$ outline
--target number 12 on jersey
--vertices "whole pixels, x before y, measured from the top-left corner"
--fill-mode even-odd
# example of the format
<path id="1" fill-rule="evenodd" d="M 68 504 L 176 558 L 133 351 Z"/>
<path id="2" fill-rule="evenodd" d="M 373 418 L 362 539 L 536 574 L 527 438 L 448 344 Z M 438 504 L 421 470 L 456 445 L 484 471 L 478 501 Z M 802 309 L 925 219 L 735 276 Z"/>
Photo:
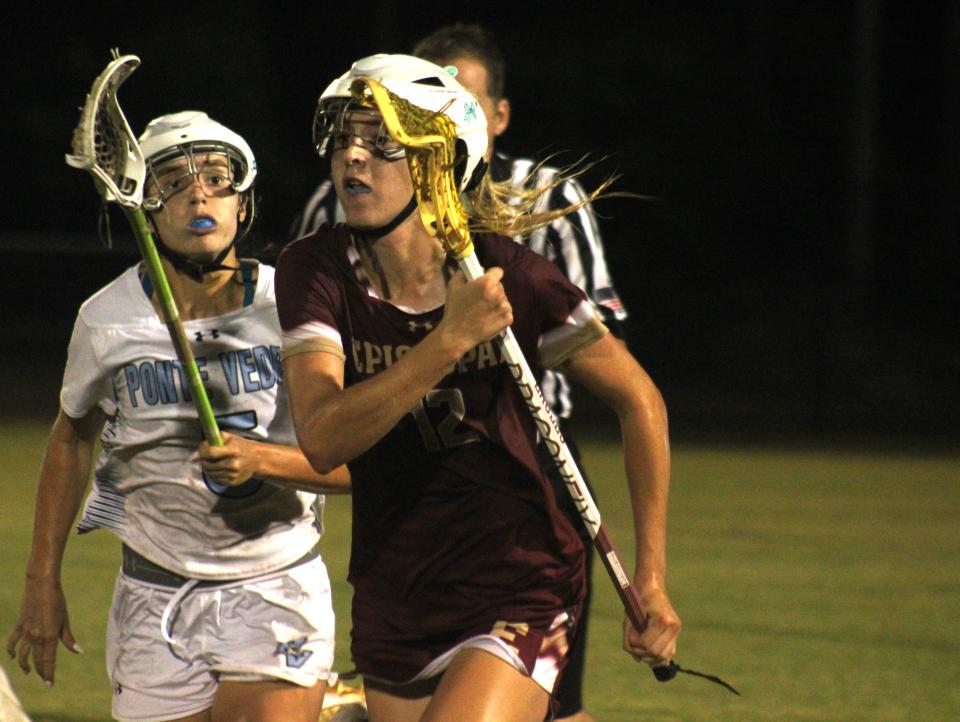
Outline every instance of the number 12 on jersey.
<path id="1" fill-rule="evenodd" d="M 413 416 L 425 447 L 429 451 L 438 451 L 479 441 L 480 437 L 477 432 L 462 425 L 466 411 L 463 396 L 460 389 L 454 388 L 432 389 L 420 401 L 418 405 L 410 412 Z M 433 409 L 439 409 L 439 412 L 429 413 Z M 434 422 L 439 416 L 439 422 Z"/>

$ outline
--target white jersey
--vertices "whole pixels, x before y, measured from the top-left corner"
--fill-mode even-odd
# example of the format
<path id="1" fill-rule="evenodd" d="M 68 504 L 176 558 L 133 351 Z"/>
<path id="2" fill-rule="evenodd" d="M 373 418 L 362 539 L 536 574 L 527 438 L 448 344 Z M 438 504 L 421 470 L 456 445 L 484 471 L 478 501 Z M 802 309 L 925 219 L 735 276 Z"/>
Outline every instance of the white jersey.
<path id="1" fill-rule="evenodd" d="M 183 371 L 165 325 L 154 310 L 135 265 L 82 304 L 71 339 L 61 395 L 62 410 L 71 417 L 82 417 L 98 405 L 107 415 L 92 489 L 77 529 L 82 533 L 99 527 L 111 529 L 130 547 L 155 563 L 184 576 L 202 579 L 234 579 L 279 569 L 303 556 L 318 541 L 321 497 L 253 479 L 237 487 L 224 487 L 202 473 L 201 464 L 192 457 L 203 436 Z M 280 331 L 275 304 L 273 267 L 261 265 L 255 288 L 251 282 L 243 308 L 225 315 L 183 322 L 220 428 L 255 440 L 281 444 L 296 444 L 280 363 Z"/>

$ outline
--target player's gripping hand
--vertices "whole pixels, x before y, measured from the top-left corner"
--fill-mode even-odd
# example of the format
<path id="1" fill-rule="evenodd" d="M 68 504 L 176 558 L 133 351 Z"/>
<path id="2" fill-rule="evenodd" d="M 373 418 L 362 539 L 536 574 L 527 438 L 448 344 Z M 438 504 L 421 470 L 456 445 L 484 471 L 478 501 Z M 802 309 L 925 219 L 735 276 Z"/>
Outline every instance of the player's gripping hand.
<path id="1" fill-rule="evenodd" d="M 204 441 L 198 447 L 196 457 L 201 463 L 204 472 L 217 482 L 229 486 L 237 486 L 244 483 L 258 472 L 258 443 L 226 432 L 221 432 L 223 446 L 213 446 Z"/>
<path id="2" fill-rule="evenodd" d="M 66 601 L 59 580 L 45 577 L 35 578 L 27 576 L 19 617 L 8 639 L 7 652 L 11 659 L 16 659 L 19 667 L 28 675 L 31 670 L 31 656 L 36 673 L 50 686 L 54 684 L 56 657 L 58 645 L 61 641 L 66 648 L 75 653 L 82 653 L 82 649 L 73 637 L 69 624 Z"/>
<path id="3" fill-rule="evenodd" d="M 448 283 L 444 317 L 438 329 L 465 353 L 477 345 L 494 337 L 509 326 L 513 320 L 512 308 L 501 282 L 504 270 L 493 266 L 480 277 L 468 282 L 462 271 L 457 271 Z"/>
<path id="4" fill-rule="evenodd" d="M 681 622 L 662 586 L 651 585 L 644 588 L 638 587 L 641 606 L 647 616 L 648 622 L 644 631 L 638 633 L 628 617 L 624 622 L 623 648 L 638 661 L 646 663 L 654 667 L 668 664 L 675 657 L 677 640 L 681 627 Z"/>

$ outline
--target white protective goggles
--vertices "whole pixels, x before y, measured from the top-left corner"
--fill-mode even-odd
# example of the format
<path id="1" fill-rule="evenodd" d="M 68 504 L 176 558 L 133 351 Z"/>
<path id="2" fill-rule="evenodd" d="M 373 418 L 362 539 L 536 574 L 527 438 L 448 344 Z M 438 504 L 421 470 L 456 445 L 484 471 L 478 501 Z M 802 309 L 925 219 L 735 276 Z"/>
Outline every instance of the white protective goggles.
<path id="1" fill-rule="evenodd" d="M 238 177 L 242 176 L 245 164 L 242 156 L 230 146 L 222 143 L 192 142 L 187 144 L 174 146 L 147 159 L 147 173 L 152 183 L 148 184 L 143 206 L 149 210 L 157 210 L 173 196 L 198 182 L 207 197 L 227 196 L 236 192 L 239 184 Z"/>
<path id="2" fill-rule="evenodd" d="M 358 106 L 346 98 L 332 98 L 319 104 L 314 120 L 313 131 L 313 141 L 318 154 L 324 158 L 328 152 L 346 148 L 356 137 L 364 147 L 390 161 L 399 160 L 406 156 L 404 146 L 390 138 L 380 113 L 374 110 Z"/>

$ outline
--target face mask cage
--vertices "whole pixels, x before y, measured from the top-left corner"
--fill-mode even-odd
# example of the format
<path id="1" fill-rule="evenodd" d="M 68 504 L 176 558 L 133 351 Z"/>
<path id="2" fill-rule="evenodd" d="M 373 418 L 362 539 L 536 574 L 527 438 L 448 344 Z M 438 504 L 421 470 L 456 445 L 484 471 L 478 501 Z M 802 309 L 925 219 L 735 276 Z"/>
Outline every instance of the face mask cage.
<path id="1" fill-rule="evenodd" d="M 247 168 L 244 158 L 236 149 L 224 143 L 198 141 L 174 146 L 147 159 L 147 174 L 150 181 L 143 204 L 146 209 L 152 211 L 159 210 L 172 196 L 189 187 L 198 179 L 207 196 L 231 195 L 241 186 L 247 172 Z M 163 167 L 180 158 L 186 159 L 186 163 L 174 170 Z M 213 160 L 208 156 L 219 156 Z"/>
<path id="2" fill-rule="evenodd" d="M 347 98 L 334 98 L 319 102 L 313 125 L 313 140 L 315 149 L 320 157 L 324 157 L 336 150 L 346 148 L 354 138 L 359 139 L 366 148 L 385 159 L 392 161 L 404 158 L 406 154 L 403 146 L 391 139 L 379 113 L 355 104 Z"/>

